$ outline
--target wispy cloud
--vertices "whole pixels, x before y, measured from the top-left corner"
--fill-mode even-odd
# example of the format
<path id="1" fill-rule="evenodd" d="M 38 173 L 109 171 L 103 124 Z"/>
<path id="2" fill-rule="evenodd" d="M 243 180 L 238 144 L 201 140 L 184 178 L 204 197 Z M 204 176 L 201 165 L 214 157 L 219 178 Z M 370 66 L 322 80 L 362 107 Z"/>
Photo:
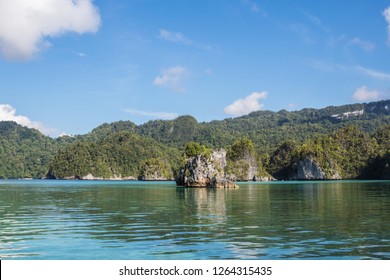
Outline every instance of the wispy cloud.
<path id="1" fill-rule="evenodd" d="M 331 62 L 324 61 L 313 59 L 306 59 L 305 62 L 311 67 L 318 70 L 326 72 L 343 71 L 351 73 L 356 73 L 378 80 L 390 80 L 390 73 L 388 73 L 372 69 L 358 65 L 352 66 L 344 65 Z"/>
<path id="2" fill-rule="evenodd" d="M 159 32 L 159 38 L 176 43 L 182 43 L 188 45 L 194 44 L 193 43 L 193 41 L 185 37 L 182 33 L 169 31 L 164 29 L 160 29 Z"/>
<path id="3" fill-rule="evenodd" d="M 387 27 L 388 35 L 388 43 L 390 46 L 390 5 L 388 8 L 384 10 L 383 15 L 384 16 L 386 21 L 388 25 Z"/>
<path id="4" fill-rule="evenodd" d="M 382 93 L 376 90 L 371 90 L 366 87 L 367 86 L 363 86 L 356 89 L 356 90 L 352 97 L 354 101 L 373 101 L 381 99 Z"/>
<path id="5" fill-rule="evenodd" d="M 322 30 L 326 33 L 330 33 L 330 31 L 329 27 L 324 24 L 319 17 L 316 16 L 306 11 L 302 11 L 302 12 L 305 16 L 311 23 L 312 24 L 316 26 Z"/>
<path id="6" fill-rule="evenodd" d="M 367 40 L 364 40 L 358 37 L 355 37 L 351 38 L 348 36 L 344 34 L 339 37 L 338 40 L 341 44 L 347 47 L 352 46 L 356 46 L 367 52 L 373 51 L 375 48 L 375 44 Z"/>
<path id="7" fill-rule="evenodd" d="M 125 109 L 124 111 L 130 114 L 135 115 L 150 117 L 160 119 L 173 119 L 178 117 L 180 115 L 176 113 L 162 112 L 155 112 L 145 111 L 133 109 Z"/>
<path id="8" fill-rule="evenodd" d="M 183 81 L 185 77 L 189 74 L 188 70 L 184 67 L 180 66 L 176 66 L 174 67 L 173 67 L 162 69 L 161 74 L 158 76 L 153 80 L 153 84 L 157 86 L 164 87 L 168 88 L 176 92 L 185 92 L 186 90 L 185 86 L 183 85 Z"/>
<path id="9" fill-rule="evenodd" d="M 239 116 L 248 114 L 251 112 L 259 110 L 264 106 L 258 101 L 265 98 L 266 100 L 268 93 L 264 91 L 262 92 L 254 92 L 244 98 L 235 101 L 224 109 L 224 112 L 229 115 Z"/>
<path id="10" fill-rule="evenodd" d="M 54 137 L 65 134 L 64 132 L 60 132 L 59 130 L 54 128 L 50 128 L 39 122 L 33 121 L 28 118 L 28 117 L 21 115 L 17 115 L 16 113 L 16 109 L 11 106 L 12 105 L 6 104 L 0 104 L 0 121 L 12 121 L 29 128 L 33 128 L 38 130 L 45 135 L 51 136 Z"/>
<path id="11" fill-rule="evenodd" d="M 303 42 L 307 44 L 311 44 L 314 43 L 314 39 L 313 38 L 310 30 L 306 25 L 298 23 L 297 23 L 289 25 L 290 29 L 290 30 L 297 34 L 302 40 Z"/>
<path id="12" fill-rule="evenodd" d="M 260 6 L 255 2 L 251 0 L 242 0 L 242 3 L 249 7 L 252 12 L 259 14 L 264 17 L 268 16 L 267 15 L 267 12 Z"/>
<path id="13" fill-rule="evenodd" d="M 332 45 L 334 40 L 333 39 L 330 28 L 323 23 L 320 18 L 304 10 L 299 11 L 304 17 L 301 22 L 297 22 L 289 24 L 289 29 L 300 37 L 304 43 L 309 44 L 313 44 L 325 39 L 328 44 Z"/>
<path id="14" fill-rule="evenodd" d="M 331 62 L 315 59 L 307 58 L 309 59 L 305 59 L 305 63 L 311 67 L 317 70 L 325 72 L 332 72 L 338 70 L 346 70 L 347 67 L 342 65 Z"/>
<path id="15" fill-rule="evenodd" d="M 78 51 L 71 49 L 67 49 L 64 51 L 66 51 L 73 54 L 74 55 L 83 58 L 81 57 L 86 57 L 87 55 L 86 53 Z"/>
<path id="16" fill-rule="evenodd" d="M 6 58 L 12 60 L 25 60 L 30 58 L 43 49 L 47 48 L 51 45 L 46 39 L 49 37 L 56 37 L 68 32 L 75 32 L 81 34 L 89 32 L 95 32 L 99 29 L 100 23 L 100 16 L 98 11 L 91 0 L 64 0 L 36 1 L 14 0 L 10 1 L 0 0 L 0 53 Z"/>
<path id="17" fill-rule="evenodd" d="M 307 25 L 302 24 L 298 24 L 292 25 L 292 30 L 300 36 L 306 43 L 310 43 L 314 42 L 315 31 L 309 27 L 315 27 L 323 33 L 321 37 L 326 39 L 327 43 L 330 47 L 334 47 L 336 44 L 340 44 L 343 47 L 356 46 L 362 49 L 367 52 L 373 51 L 375 48 L 375 44 L 367 40 L 365 40 L 357 36 L 353 37 L 344 34 L 340 36 L 332 35 L 332 30 L 318 17 L 302 9 L 301 13 L 305 16 L 308 21 Z"/>
<path id="18" fill-rule="evenodd" d="M 348 44 L 351 45 L 355 45 L 360 47 L 364 50 L 367 51 L 371 51 L 375 49 L 375 45 L 372 43 L 368 41 L 360 39 L 359 37 L 355 37 L 351 39 L 350 39 Z"/>
<path id="19" fill-rule="evenodd" d="M 382 80 L 390 80 L 390 73 L 387 73 L 375 70 L 360 66 L 355 66 L 354 69 L 358 72 L 365 75 L 375 79 Z"/>
<path id="20" fill-rule="evenodd" d="M 160 29 L 159 32 L 159 38 L 175 43 L 182 44 L 188 46 L 195 47 L 204 50 L 210 50 L 214 49 L 211 46 L 192 40 L 188 38 L 183 34 L 179 32 L 175 32 L 164 29 Z"/>

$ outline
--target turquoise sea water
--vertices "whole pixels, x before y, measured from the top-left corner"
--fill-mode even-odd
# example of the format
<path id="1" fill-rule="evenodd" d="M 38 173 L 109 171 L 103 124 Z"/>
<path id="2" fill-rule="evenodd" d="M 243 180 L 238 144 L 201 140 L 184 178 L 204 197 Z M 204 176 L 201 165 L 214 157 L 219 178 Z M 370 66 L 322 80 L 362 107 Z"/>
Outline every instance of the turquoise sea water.
<path id="1" fill-rule="evenodd" d="M 171 182 L 53 181 L 48 180 L 26 181 L 0 181 L 0 259 L 103 259 L 284 259 L 390 259 L 390 181 L 291 182 L 255 183 L 241 183 L 239 189 L 196 189 L 178 188 Z"/>

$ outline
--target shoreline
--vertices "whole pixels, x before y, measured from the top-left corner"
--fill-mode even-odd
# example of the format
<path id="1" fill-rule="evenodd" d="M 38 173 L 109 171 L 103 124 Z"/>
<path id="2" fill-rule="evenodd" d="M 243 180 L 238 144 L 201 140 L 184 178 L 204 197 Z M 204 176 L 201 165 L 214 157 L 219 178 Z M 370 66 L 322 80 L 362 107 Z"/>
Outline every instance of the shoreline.
<path id="1" fill-rule="evenodd" d="M 81 182 L 105 182 L 103 181 L 110 182 L 171 182 L 175 183 L 175 179 L 167 180 L 150 180 L 128 179 L 119 179 L 117 178 L 113 179 L 109 178 L 95 179 L 68 179 L 62 178 L 64 179 L 42 178 L 0 178 L 0 181 L 42 181 L 54 181 L 52 182 L 58 181 Z M 324 179 L 325 180 L 283 180 L 261 181 L 253 181 L 249 180 L 245 181 L 233 181 L 240 184 L 259 184 L 280 183 L 289 183 L 294 182 L 299 183 L 322 182 L 326 183 L 337 182 L 345 182 L 349 181 L 360 182 L 371 182 L 390 181 L 390 178 L 384 179 L 355 179 L 345 179 L 331 180 L 333 179 L 328 180 Z"/>

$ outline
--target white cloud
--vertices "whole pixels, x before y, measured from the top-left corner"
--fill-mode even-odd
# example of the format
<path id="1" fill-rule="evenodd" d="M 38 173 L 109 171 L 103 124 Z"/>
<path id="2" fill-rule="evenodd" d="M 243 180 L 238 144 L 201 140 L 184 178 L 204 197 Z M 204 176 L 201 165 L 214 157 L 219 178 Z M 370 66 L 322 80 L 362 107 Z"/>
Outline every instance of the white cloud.
<path id="1" fill-rule="evenodd" d="M 161 119 L 173 119 L 178 117 L 179 116 L 177 113 L 161 112 L 156 112 L 144 111 L 132 109 L 127 109 L 123 111 L 133 115 L 138 115 L 143 116 L 156 118 Z"/>
<path id="2" fill-rule="evenodd" d="M 30 120 L 28 117 L 21 115 L 17 115 L 16 113 L 16 109 L 11 106 L 12 105 L 4 104 L 0 104 L 0 121 L 13 121 L 21 125 L 29 128 L 33 128 L 38 130 L 42 133 L 46 135 L 52 136 L 54 137 L 65 133 L 61 132 L 54 128 L 49 128 L 47 127 L 43 124 L 42 123 Z"/>
<path id="3" fill-rule="evenodd" d="M 179 92 L 185 92 L 186 88 L 182 85 L 184 79 L 187 74 L 188 76 L 188 70 L 184 67 L 180 66 L 176 66 L 174 67 L 166 68 L 161 71 L 161 75 L 158 76 L 154 79 L 153 84 L 157 86 L 166 87 L 174 91 Z"/>
<path id="4" fill-rule="evenodd" d="M 224 109 L 225 113 L 230 115 L 239 116 L 248 114 L 251 112 L 259 110 L 264 106 L 258 102 L 260 101 L 258 100 L 267 98 L 268 93 L 264 91 L 262 92 L 254 92 L 252 93 L 248 96 L 242 99 L 239 99 L 235 101 Z"/>
<path id="5" fill-rule="evenodd" d="M 390 7 L 388 7 L 388 8 L 384 10 L 383 15 L 384 16 L 386 21 L 388 25 L 387 27 L 388 35 L 388 42 L 390 45 Z"/>
<path id="6" fill-rule="evenodd" d="M 92 0 L 35 0 L 31 1 L 27 0 L 0 0 L 0 52 L 5 58 L 15 60 L 21 60 L 28 59 L 50 45 L 46 38 L 59 36 L 67 32 L 75 32 L 81 34 L 88 32 L 96 32 L 100 25 L 100 17 L 97 8 L 93 5 Z"/>
<path id="7" fill-rule="evenodd" d="M 373 90 L 368 89 L 366 86 L 362 86 L 357 89 L 356 90 L 352 97 L 354 101 L 369 101 L 378 100 L 381 98 L 381 94 L 379 91 Z"/>

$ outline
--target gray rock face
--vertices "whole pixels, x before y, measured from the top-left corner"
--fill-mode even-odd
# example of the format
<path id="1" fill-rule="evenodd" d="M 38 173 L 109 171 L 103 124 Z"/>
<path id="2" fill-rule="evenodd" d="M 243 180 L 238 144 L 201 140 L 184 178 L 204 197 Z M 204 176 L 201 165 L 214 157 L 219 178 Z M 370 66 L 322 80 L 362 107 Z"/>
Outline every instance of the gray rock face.
<path id="1" fill-rule="evenodd" d="M 179 174 L 176 179 L 176 183 L 178 186 L 193 187 L 227 188 L 235 188 L 239 187 L 225 177 L 224 170 L 226 166 L 226 152 L 223 148 L 218 150 L 214 150 L 209 158 L 201 155 L 194 157 L 188 159 L 184 167 L 180 170 Z"/>
<path id="2" fill-rule="evenodd" d="M 265 182 L 276 181 L 276 179 L 271 176 L 255 176 L 254 178 L 253 176 L 253 181 L 261 181 Z"/>
<path id="3" fill-rule="evenodd" d="M 248 157 L 243 158 L 233 161 L 229 164 L 227 178 L 228 176 L 231 180 L 238 181 L 251 181 L 255 179 L 256 178 L 257 170 L 258 172 L 257 167 L 254 158 L 248 156 Z"/>
<path id="4" fill-rule="evenodd" d="M 250 180 L 254 180 L 255 177 L 256 179 L 257 170 L 256 161 L 254 157 L 249 157 L 247 160 L 249 164 L 248 173 L 247 179 Z"/>
<path id="5" fill-rule="evenodd" d="M 244 158 L 231 162 L 227 169 L 226 177 L 234 181 L 271 181 L 275 180 L 273 177 L 263 170 L 263 173 L 259 168 L 256 163 L 256 158 L 248 156 Z"/>
<path id="6" fill-rule="evenodd" d="M 99 177 L 95 177 L 95 176 L 91 174 L 87 174 L 87 175 L 80 178 L 70 177 L 66 177 L 63 179 L 69 180 L 73 180 L 77 179 L 84 180 L 136 180 L 136 178 L 131 176 L 127 177 L 121 177 L 115 176 L 108 178 Z"/>
<path id="7" fill-rule="evenodd" d="M 297 165 L 296 171 L 291 175 L 289 179 L 292 180 L 320 180 L 331 179 L 336 180 L 341 178 L 339 174 L 335 169 L 333 173 L 333 174 L 327 176 L 318 163 L 311 158 L 310 157 L 306 157 L 300 161 Z"/>
<path id="8" fill-rule="evenodd" d="M 306 157 L 298 163 L 296 171 L 296 173 L 291 176 L 291 180 L 321 180 L 326 179 L 326 176 L 319 165 L 309 157 Z"/>
<path id="9" fill-rule="evenodd" d="M 224 172 L 225 167 L 227 166 L 226 155 L 226 151 L 223 149 L 219 149 L 217 150 L 213 150 L 213 152 L 210 157 L 210 160 L 216 168 Z"/>
<path id="10" fill-rule="evenodd" d="M 208 187 L 217 188 L 238 188 L 238 185 L 235 184 L 231 181 L 227 179 L 221 178 L 216 178 L 214 177 L 211 181 L 211 185 Z"/>

